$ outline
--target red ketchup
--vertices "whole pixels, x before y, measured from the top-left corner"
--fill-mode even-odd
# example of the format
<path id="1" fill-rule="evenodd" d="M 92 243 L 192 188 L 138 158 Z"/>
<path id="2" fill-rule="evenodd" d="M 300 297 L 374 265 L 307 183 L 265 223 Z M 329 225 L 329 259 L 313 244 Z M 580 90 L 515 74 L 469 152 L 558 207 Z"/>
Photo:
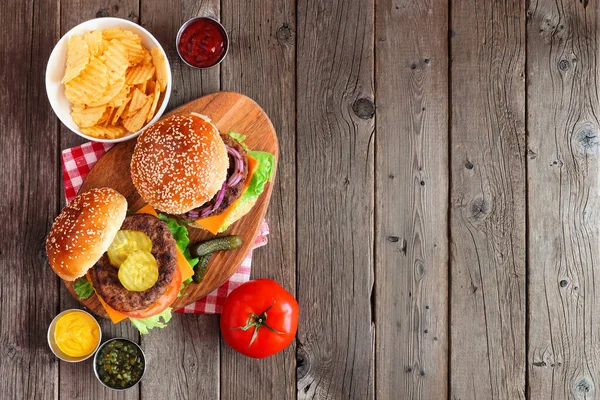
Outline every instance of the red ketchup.
<path id="1" fill-rule="evenodd" d="M 181 56 L 188 64 L 201 68 L 206 68 L 216 65 L 224 57 L 226 50 L 226 37 L 222 27 L 215 21 L 209 18 L 200 18 L 187 25 L 181 34 L 178 45 L 178 49 Z"/>

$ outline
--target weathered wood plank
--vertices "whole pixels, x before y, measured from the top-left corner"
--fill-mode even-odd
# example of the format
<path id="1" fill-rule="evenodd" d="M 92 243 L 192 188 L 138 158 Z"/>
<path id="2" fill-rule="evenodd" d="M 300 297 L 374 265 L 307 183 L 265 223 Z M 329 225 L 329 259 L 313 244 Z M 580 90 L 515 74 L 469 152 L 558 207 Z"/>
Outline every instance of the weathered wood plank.
<path id="1" fill-rule="evenodd" d="M 190 315 L 176 314 L 167 328 L 161 331 L 153 331 L 150 335 L 141 337 L 141 342 L 150 364 L 154 366 L 147 374 L 141 386 L 141 399 L 165 399 L 169 398 L 186 399 L 206 398 L 207 399 L 219 399 L 219 383 L 220 361 L 218 316 L 212 315 Z M 191 68 L 181 61 L 176 51 L 175 40 L 180 26 L 189 19 L 201 15 L 208 15 L 218 19 L 220 12 L 220 0 L 207 0 L 200 2 L 186 0 L 167 2 L 156 0 L 141 0 L 141 24 L 157 38 L 167 53 L 173 74 L 173 89 L 168 110 L 207 94 L 218 91 L 220 86 L 219 67 L 203 71 Z"/>
<path id="2" fill-rule="evenodd" d="M 57 389 L 58 362 L 47 345 L 46 331 L 58 308 L 58 280 L 48 265 L 45 255 L 45 236 L 58 209 L 55 167 L 57 163 L 58 137 L 58 124 L 46 99 L 44 80 L 46 62 L 54 43 L 59 38 L 58 21 L 59 10 L 54 2 L 1 2 L 0 7 L 0 61 L 2 66 L 0 70 L 0 100 L 3 108 L 0 114 L 0 129 L 3 139 L 0 148 L 0 169 L 3 174 L 0 207 L 3 228 L 0 234 L 0 264 L 4 272 L 0 277 L 0 378 L 1 397 L 9 399 L 48 399 L 56 397 Z"/>
<path id="3" fill-rule="evenodd" d="M 451 398 L 519 399 L 525 397 L 525 322 L 526 318 L 525 231 L 525 95 L 524 72 L 525 46 L 525 9 L 523 0 L 509 0 L 494 2 L 480 2 L 469 0 L 451 1 L 451 107 L 452 111 L 451 150 L 451 344 Z"/>
<path id="4" fill-rule="evenodd" d="M 98 382 L 93 373 L 91 359 L 81 364 L 60 363 L 59 386 L 59 397 L 67 399 L 77 398 L 88 399 L 139 399 L 139 386 L 127 391 L 118 392 L 107 389 Z M 126 18 L 136 22 L 139 14 L 139 5 L 137 0 L 115 1 L 108 2 L 100 0 L 89 1 L 68 0 L 59 2 L 61 6 L 60 21 L 61 35 L 80 23 L 96 17 L 115 17 Z M 127 321 L 114 325 L 108 320 L 99 320 L 104 340 L 115 337 L 125 337 L 139 342 L 139 333 Z M 65 149 L 88 141 L 73 133 L 61 123 L 60 136 L 60 148 Z M 60 300 L 60 311 L 71 308 L 81 308 L 80 304 L 72 297 L 61 283 Z M 62 175 L 61 164 L 57 161 L 53 168 L 60 180 L 60 192 L 57 195 L 63 207 L 65 203 L 64 192 L 62 185 Z"/>
<path id="5" fill-rule="evenodd" d="M 598 306 L 600 299 L 596 278 L 600 272 L 600 195 L 599 164 L 600 132 L 598 88 L 599 64 L 598 2 L 592 0 L 585 8 L 582 2 L 532 0 L 529 9 L 527 59 L 528 120 L 529 244 L 529 385 L 531 398 L 559 398 L 588 399 L 597 398 L 600 375 Z"/>
<path id="6" fill-rule="evenodd" d="M 373 1 L 352 2 L 342 1 L 319 2 L 300 0 L 298 4 L 297 67 L 297 223 L 297 291 L 302 314 L 298 335 L 298 398 L 344 398 L 373 399 L 374 365 L 374 317 L 370 302 L 373 289 L 374 167 L 374 121 L 369 110 L 373 110 L 374 38 Z"/>
<path id="7" fill-rule="evenodd" d="M 269 244 L 253 253 L 252 278 L 272 278 L 294 294 L 296 282 L 295 215 L 296 182 L 295 163 L 296 158 L 295 137 L 295 7 L 294 0 L 258 0 L 241 2 L 234 0 L 225 0 L 222 4 L 223 22 L 230 35 L 231 47 L 228 55 L 222 65 L 222 89 L 238 91 L 253 98 L 262 106 L 272 120 L 279 139 L 280 156 L 274 190 L 266 219 L 270 227 Z M 221 394 L 223 399 L 296 399 L 296 351 L 294 343 L 278 355 L 260 360 L 250 359 L 235 352 L 222 341 L 221 354 Z"/>
<path id="8" fill-rule="evenodd" d="M 176 48 L 176 38 L 179 28 L 189 19 L 199 16 L 209 16 L 220 20 L 220 0 L 177 0 L 168 2 L 157 0 L 141 0 L 141 25 L 152 33 L 162 45 L 168 57 L 172 72 L 173 80 L 173 88 L 170 99 L 168 109 L 174 108 L 202 96 L 219 91 L 220 87 L 220 66 L 205 70 L 194 69 L 182 62 L 178 55 Z"/>
<path id="9" fill-rule="evenodd" d="M 381 0 L 376 3 L 376 61 L 377 126 L 376 143 L 377 175 L 376 282 L 376 385 L 378 398 L 441 399 L 447 397 L 448 358 L 448 197 L 448 4 L 444 2 L 414 2 L 398 8 L 395 1 Z"/>

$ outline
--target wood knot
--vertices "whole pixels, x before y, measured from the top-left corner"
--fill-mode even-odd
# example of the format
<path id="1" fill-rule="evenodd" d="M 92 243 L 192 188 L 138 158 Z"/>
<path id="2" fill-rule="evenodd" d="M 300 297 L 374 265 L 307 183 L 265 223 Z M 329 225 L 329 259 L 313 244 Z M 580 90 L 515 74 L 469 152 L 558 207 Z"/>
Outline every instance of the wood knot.
<path id="1" fill-rule="evenodd" d="M 563 72 L 565 72 L 569 70 L 570 68 L 570 63 L 568 60 L 564 59 L 559 62 L 559 70 Z"/>
<path id="2" fill-rule="evenodd" d="M 532 150 L 530 149 L 529 148 L 527 153 L 529 158 L 530 159 L 532 160 L 537 158 L 537 154 Z"/>
<path id="3" fill-rule="evenodd" d="M 277 40 L 282 43 L 288 43 L 291 41 L 292 37 L 292 30 L 287 23 L 283 23 L 277 30 L 276 35 Z"/>
<path id="4" fill-rule="evenodd" d="M 489 207 L 487 203 L 484 198 L 477 198 L 472 201 L 471 208 L 470 207 L 471 216 L 476 219 L 480 219 L 484 217 L 487 213 L 489 211 Z"/>
<path id="5" fill-rule="evenodd" d="M 395 236 L 389 236 L 388 238 L 388 242 L 389 241 L 394 243 L 399 241 L 399 237 Z"/>
<path id="6" fill-rule="evenodd" d="M 564 280 L 564 279 L 559 282 L 560 287 L 564 288 L 564 286 L 565 288 L 568 284 L 567 280 Z"/>
<path id="7" fill-rule="evenodd" d="M 423 261 L 419 260 L 415 262 L 415 270 L 416 278 L 418 279 L 422 279 L 425 274 L 426 268 L 425 269 L 425 264 Z"/>
<path id="8" fill-rule="evenodd" d="M 592 381 L 587 378 L 581 378 L 575 385 L 575 391 L 580 394 L 586 394 L 590 393 L 594 390 L 594 386 Z"/>
<path id="9" fill-rule="evenodd" d="M 309 367 L 308 356 L 302 345 L 298 343 L 297 350 L 297 379 L 299 380 L 303 378 L 307 375 Z"/>
<path id="10" fill-rule="evenodd" d="M 596 149 L 596 148 L 600 143 L 600 139 L 595 129 L 590 126 L 582 127 L 579 133 L 579 140 L 584 149 L 588 151 L 592 151 Z"/>
<path id="11" fill-rule="evenodd" d="M 101 8 L 103 9 L 99 9 L 95 15 L 96 18 L 100 18 L 107 17 L 110 15 L 109 10 L 108 8 Z"/>
<path id="12" fill-rule="evenodd" d="M 374 117 L 375 111 L 375 105 L 372 99 L 366 98 L 360 98 L 353 103 L 352 108 L 354 112 L 359 118 L 364 119 L 370 119 Z"/>
<path id="13" fill-rule="evenodd" d="M 465 168 L 469 169 L 469 170 L 473 169 L 474 165 L 469 161 L 468 160 L 465 164 Z"/>

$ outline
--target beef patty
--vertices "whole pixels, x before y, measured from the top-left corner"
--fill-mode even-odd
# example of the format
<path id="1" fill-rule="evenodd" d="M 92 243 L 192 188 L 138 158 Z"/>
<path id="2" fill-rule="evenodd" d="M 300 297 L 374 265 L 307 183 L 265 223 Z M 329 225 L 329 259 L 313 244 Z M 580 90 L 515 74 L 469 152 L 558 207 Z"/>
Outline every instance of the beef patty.
<path id="1" fill-rule="evenodd" d="M 142 292 L 136 292 L 128 291 L 120 282 L 118 276 L 118 269 L 111 265 L 106 252 L 90 271 L 91 280 L 96 293 L 110 306 L 118 311 L 127 312 L 142 310 L 147 308 L 154 303 L 165 293 L 173 278 L 177 264 L 176 243 L 166 223 L 151 215 L 143 214 L 134 214 L 126 217 L 122 225 L 121 230 L 132 230 L 144 232 L 151 240 L 152 244 L 151 252 L 158 264 L 159 276 L 154 286 Z"/>
<path id="2" fill-rule="evenodd" d="M 230 188 L 226 188 L 224 197 L 219 207 L 212 212 L 208 216 L 214 216 L 222 213 L 234 202 L 242 195 L 245 185 L 249 168 L 247 155 L 246 151 L 240 143 L 227 134 L 220 134 L 221 137 L 226 146 L 233 148 L 242 156 L 244 167 L 241 180 L 237 184 Z M 204 210 L 213 206 L 216 201 L 217 194 L 212 199 L 201 206 L 182 215 L 177 216 L 181 219 L 194 220 L 198 219 Z M 227 173 L 227 180 L 235 172 L 235 161 L 233 156 L 229 155 L 229 167 Z"/>

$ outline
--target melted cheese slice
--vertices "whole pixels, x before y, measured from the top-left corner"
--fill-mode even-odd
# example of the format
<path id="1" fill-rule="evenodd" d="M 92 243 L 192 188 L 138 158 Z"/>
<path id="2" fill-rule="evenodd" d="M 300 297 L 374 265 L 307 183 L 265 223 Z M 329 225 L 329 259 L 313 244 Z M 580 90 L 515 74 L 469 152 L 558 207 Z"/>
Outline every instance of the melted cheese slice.
<path id="1" fill-rule="evenodd" d="M 222 213 L 218 215 L 212 216 L 194 221 L 203 228 L 215 235 L 219 232 L 220 229 L 226 221 L 228 216 L 231 214 L 236 207 L 241 197 L 235 201 Z M 255 159 L 248 155 L 248 168 L 249 168 L 246 180 L 245 185 L 242 191 L 242 195 L 246 191 L 251 181 L 253 174 L 258 163 Z"/>
<path id="2" fill-rule="evenodd" d="M 178 265 L 182 276 L 182 281 L 192 277 L 194 273 L 194 271 L 185 258 L 185 257 L 176 245 Z M 96 295 L 114 325 L 128 317 L 108 305 L 101 297 L 102 296 Z M 150 205 L 146 205 L 136 212 L 136 214 L 149 214 L 158 217 L 157 213 Z M 92 281 L 88 272 L 87 277 L 91 285 Z"/>

